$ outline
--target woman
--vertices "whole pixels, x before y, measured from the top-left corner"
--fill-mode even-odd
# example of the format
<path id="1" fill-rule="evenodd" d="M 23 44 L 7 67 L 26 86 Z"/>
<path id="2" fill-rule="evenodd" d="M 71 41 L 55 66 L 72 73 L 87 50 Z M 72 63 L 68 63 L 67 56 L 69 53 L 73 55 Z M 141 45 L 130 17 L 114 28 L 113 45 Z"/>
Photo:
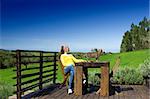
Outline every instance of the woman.
<path id="1" fill-rule="evenodd" d="M 68 54 L 69 50 L 69 47 L 67 46 L 62 46 L 63 50 L 61 48 L 61 52 L 64 54 L 61 54 L 60 59 L 62 63 L 62 64 L 64 67 L 64 72 L 65 74 L 70 73 L 69 83 L 68 90 L 68 94 L 69 94 L 73 93 L 72 89 L 72 85 L 74 76 L 74 69 L 75 63 L 80 62 L 87 62 L 84 60 L 80 59 L 76 59 L 72 54 Z M 85 84 L 85 81 L 84 82 Z"/>

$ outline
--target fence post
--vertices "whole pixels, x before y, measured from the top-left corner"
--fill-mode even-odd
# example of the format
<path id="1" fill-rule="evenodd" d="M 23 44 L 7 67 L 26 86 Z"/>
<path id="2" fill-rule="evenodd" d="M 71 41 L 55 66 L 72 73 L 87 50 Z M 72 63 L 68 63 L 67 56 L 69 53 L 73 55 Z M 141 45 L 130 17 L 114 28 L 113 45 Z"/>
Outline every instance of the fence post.
<path id="1" fill-rule="evenodd" d="M 57 83 L 56 82 L 56 67 L 57 63 L 56 65 L 57 59 L 57 53 L 54 53 L 54 73 L 53 84 Z"/>
<path id="2" fill-rule="evenodd" d="M 40 69 L 39 74 L 40 72 L 39 77 L 39 89 L 42 90 L 42 76 L 43 72 L 42 74 L 43 70 L 43 52 L 41 50 L 40 55 Z"/>
<path id="3" fill-rule="evenodd" d="M 105 63 L 105 65 L 101 66 L 101 84 L 100 87 L 101 85 L 101 90 L 100 95 L 103 96 L 109 96 L 109 64 L 111 63 L 107 62 L 109 63 Z"/>
<path id="4" fill-rule="evenodd" d="M 17 72 L 16 70 L 17 76 L 17 99 L 21 99 L 21 59 L 20 55 L 21 57 L 21 52 L 18 50 L 16 50 L 16 64 Z"/>

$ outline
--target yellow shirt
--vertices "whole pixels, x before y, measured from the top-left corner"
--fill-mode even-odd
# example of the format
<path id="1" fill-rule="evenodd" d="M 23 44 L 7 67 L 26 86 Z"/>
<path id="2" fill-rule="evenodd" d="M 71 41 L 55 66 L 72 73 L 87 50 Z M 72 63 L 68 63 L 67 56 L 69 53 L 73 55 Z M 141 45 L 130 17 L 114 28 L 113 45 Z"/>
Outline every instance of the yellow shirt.
<path id="1" fill-rule="evenodd" d="M 80 62 L 84 62 L 86 61 L 81 59 L 77 59 L 71 54 L 70 54 L 64 53 L 66 54 L 62 54 L 60 58 L 61 61 L 64 67 L 67 66 L 71 65 L 75 66 L 75 63 Z"/>

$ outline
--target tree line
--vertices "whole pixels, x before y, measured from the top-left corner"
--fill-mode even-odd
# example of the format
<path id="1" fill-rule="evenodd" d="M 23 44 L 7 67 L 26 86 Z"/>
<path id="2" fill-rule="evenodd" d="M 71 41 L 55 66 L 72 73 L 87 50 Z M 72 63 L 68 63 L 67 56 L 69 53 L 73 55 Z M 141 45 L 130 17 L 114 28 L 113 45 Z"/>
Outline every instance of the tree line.
<path id="1" fill-rule="evenodd" d="M 120 52 L 125 52 L 137 50 L 146 49 L 150 48 L 150 26 L 149 28 L 150 24 L 150 20 L 148 20 L 145 16 L 144 19 L 141 21 L 140 21 L 138 25 L 135 25 L 133 22 L 131 25 L 131 29 L 125 32 L 123 36 L 122 42 L 120 48 Z"/>
<path id="2" fill-rule="evenodd" d="M 4 50 L 0 49 L 0 69 L 4 69 L 8 68 L 13 67 L 16 65 L 16 52 L 14 51 L 8 50 Z M 21 62 L 23 62 L 23 64 L 27 69 L 27 65 L 30 65 L 27 63 L 32 62 L 36 62 L 40 61 L 40 57 L 25 57 L 21 59 Z M 22 52 L 21 55 L 24 56 L 39 56 L 39 54 L 32 52 Z M 44 57 L 43 56 L 43 61 L 48 61 L 53 60 L 53 57 Z M 48 55 L 47 56 L 49 55 L 49 56 L 52 56 L 50 55 L 48 53 Z"/>

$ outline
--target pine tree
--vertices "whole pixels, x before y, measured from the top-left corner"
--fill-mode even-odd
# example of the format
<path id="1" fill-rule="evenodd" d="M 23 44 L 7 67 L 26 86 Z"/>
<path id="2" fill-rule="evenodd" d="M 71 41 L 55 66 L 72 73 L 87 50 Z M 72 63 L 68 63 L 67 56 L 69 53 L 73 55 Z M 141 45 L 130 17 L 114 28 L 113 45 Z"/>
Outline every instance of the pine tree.
<path id="1" fill-rule="evenodd" d="M 123 37 L 120 49 L 121 52 L 125 52 L 130 51 L 137 50 L 150 48 L 150 26 L 149 28 L 150 24 L 150 20 L 146 20 L 148 19 L 145 17 L 144 18 L 140 23 L 139 21 L 139 25 L 134 25 L 134 23 L 131 24 L 131 28 L 130 31 L 125 32 Z"/>

